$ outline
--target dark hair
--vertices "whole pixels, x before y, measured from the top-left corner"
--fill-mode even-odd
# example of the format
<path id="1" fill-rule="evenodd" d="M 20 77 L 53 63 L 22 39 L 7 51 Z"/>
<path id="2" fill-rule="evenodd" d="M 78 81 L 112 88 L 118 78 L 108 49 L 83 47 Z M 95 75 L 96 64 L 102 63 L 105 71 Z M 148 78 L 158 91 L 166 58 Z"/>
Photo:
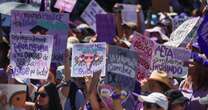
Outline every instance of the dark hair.
<path id="1" fill-rule="evenodd" d="M 60 103 L 60 98 L 58 92 L 56 88 L 56 85 L 52 83 L 49 83 L 44 86 L 46 92 L 47 92 L 49 99 L 49 110 L 62 110 L 62 107 Z"/>
<path id="2" fill-rule="evenodd" d="M 208 88 L 208 69 L 205 65 L 201 64 L 198 64 L 198 68 L 200 68 L 196 70 L 198 70 L 198 78 L 196 84 L 198 88 L 199 89 L 203 89 L 207 90 Z"/>

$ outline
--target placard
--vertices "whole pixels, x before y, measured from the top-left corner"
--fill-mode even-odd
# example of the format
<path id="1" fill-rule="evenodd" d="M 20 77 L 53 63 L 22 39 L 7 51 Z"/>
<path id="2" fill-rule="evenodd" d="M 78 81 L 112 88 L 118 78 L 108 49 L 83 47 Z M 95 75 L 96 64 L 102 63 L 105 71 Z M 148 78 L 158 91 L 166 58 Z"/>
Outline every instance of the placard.
<path id="1" fill-rule="evenodd" d="M 194 18 L 189 19 L 179 26 L 175 31 L 171 33 L 170 38 L 170 40 L 163 45 L 167 45 L 166 46 L 178 47 L 182 44 L 182 45 L 186 45 L 182 43 L 187 39 L 186 38 L 191 32 L 192 30 L 193 32 L 197 30 L 193 30 L 193 29 L 197 24 L 200 19 L 200 17 L 196 17 Z M 194 38 L 190 38 L 191 40 Z M 194 37 L 196 36 L 191 36 Z"/>
<path id="2" fill-rule="evenodd" d="M 147 78 L 150 73 L 150 69 L 151 63 L 153 57 L 154 51 L 156 47 L 157 44 L 153 41 L 149 39 L 149 38 L 138 33 L 134 32 L 132 40 L 132 45 L 131 49 L 136 51 L 139 58 L 138 63 L 139 64 L 138 68 L 137 79 L 139 80 L 143 80 L 141 79 Z"/>
<path id="3" fill-rule="evenodd" d="M 116 35 L 116 26 L 114 16 L 111 14 L 97 14 L 96 17 L 96 27 L 98 38 L 97 38 L 99 42 L 106 42 L 110 44 L 114 43 L 113 42 L 113 39 Z"/>
<path id="4" fill-rule="evenodd" d="M 67 12 L 72 12 L 73 9 L 77 1 L 78 0 L 57 0 L 56 4 L 54 6 L 55 8 L 63 10 Z"/>
<path id="5" fill-rule="evenodd" d="M 171 76 L 179 77 L 181 78 L 188 74 L 188 67 L 185 66 L 184 62 L 189 60 L 191 57 L 191 53 L 190 51 L 183 48 L 177 48 L 169 47 L 162 45 L 158 45 L 155 50 L 154 52 L 154 56 L 152 61 L 151 70 L 162 70 L 166 72 Z"/>
<path id="6" fill-rule="evenodd" d="M 102 70 L 101 72 L 101 76 L 105 76 L 106 58 L 106 50 L 107 46 L 106 43 L 82 43 L 78 44 L 74 44 L 72 50 L 72 73 L 72 77 L 79 77 L 90 76 L 95 72 Z"/>
<path id="7" fill-rule="evenodd" d="M 134 89 L 136 77 L 138 62 L 138 58 L 137 53 L 131 50 L 115 46 L 109 46 L 108 52 L 107 67 L 106 79 L 105 81 L 106 83 L 111 85 L 114 87 L 119 87 L 123 90 L 127 91 L 133 91 Z"/>
<path id="8" fill-rule="evenodd" d="M 13 68 L 13 72 L 12 76 L 15 77 L 25 78 L 36 79 L 47 79 L 51 62 L 52 55 L 53 41 L 53 36 L 45 35 L 35 35 L 17 34 L 11 34 L 10 37 L 11 47 L 10 64 L 11 64 Z"/>
<path id="9" fill-rule="evenodd" d="M 96 31 L 96 14 L 106 14 L 105 10 L 94 0 L 91 0 L 91 1 L 87 7 L 81 15 L 81 18 L 84 19 L 87 24 L 95 31 Z"/>
<path id="10" fill-rule="evenodd" d="M 23 11 L 19 11 L 14 10 L 12 13 L 11 32 L 16 33 L 34 34 L 47 35 L 53 35 L 54 37 L 53 54 L 52 59 L 52 63 L 61 64 L 63 64 L 63 60 L 66 47 L 67 43 L 68 32 L 69 26 L 68 28 L 69 15 L 65 13 L 60 13 L 42 12 Z"/>
<path id="11" fill-rule="evenodd" d="M 7 105 L 3 106 L 0 106 L 3 108 L 0 108 L 2 110 L 11 110 L 13 108 L 17 108 L 21 109 L 25 108 L 26 96 L 26 87 L 25 85 L 9 84 L 0 84 L 0 89 L 1 101 L 4 102 L 4 101 L 7 102 Z"/>

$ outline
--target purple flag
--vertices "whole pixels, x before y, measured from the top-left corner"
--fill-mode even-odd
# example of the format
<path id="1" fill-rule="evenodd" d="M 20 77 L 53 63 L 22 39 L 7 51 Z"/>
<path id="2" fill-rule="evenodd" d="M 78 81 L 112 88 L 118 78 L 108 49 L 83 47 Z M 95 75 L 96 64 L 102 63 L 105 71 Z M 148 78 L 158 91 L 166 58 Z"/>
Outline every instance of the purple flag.
<path id="1" fill-rule="evenodd" d="M 200 26 L 198 30 L 198 34 L 199 38 L 198 36 L 198 42 L 201 49 L 206 55 L 207 57 L 208 55 L 208 28 L 207 30 L 208 22 L 208 16 L 207 14 L 204 18 L 204 19 Z"/>

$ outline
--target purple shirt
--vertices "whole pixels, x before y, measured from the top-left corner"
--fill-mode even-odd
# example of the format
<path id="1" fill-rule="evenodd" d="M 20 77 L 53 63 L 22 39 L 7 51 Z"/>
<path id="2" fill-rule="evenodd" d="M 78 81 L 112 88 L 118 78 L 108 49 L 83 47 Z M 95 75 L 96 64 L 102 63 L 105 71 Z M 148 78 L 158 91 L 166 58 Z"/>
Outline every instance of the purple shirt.
<path id="1" fill-rule="evenodd" d="M 194 90 L 189 102 L 188 102 L 186 110 L 207 110 L 208 106 L 208 105 L 201 105 L 198 100 L 200 98 L 207 96 L 208 92 L 208 88 L 207 90 L 203 90 L 199 89 L 200 90 Z"/>

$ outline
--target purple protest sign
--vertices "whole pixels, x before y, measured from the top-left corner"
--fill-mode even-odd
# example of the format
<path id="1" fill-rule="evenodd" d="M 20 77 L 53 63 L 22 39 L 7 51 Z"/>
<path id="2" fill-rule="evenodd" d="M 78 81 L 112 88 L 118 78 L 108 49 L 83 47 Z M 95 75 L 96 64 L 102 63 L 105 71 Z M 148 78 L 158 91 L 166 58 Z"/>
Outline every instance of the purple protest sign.
<path id="1" fill-rule="evenodd" d="M 46 79 L 48 78 L 49 70 L 51 62 L 53 45 L 53 36 L 46 35 L 18 34 L 11 34 L 10 37 L 11 47 L 10 64 L 11 64 L 13 68 L 13 72 L 12 76 L 15 77 L 23 78 L 38 79 Z"/>
<path id="2" fill-rule="evenodd" d="M 103 42 L 108 42 L 106 43 L 112 44 L 113 42 L 113 37 L 115 37 L 116 33 L 116 27 L 115 20 L 112 14 L 97 14 L 96 17 L 96 28 L 98 37 L 98 41 Z"/>
<path id="3" fill-rule="evenodd" d="M 73 9 L 77 1 L 78 0 L 57 0 L 57 1 L 54 7 L 60 9 L 61 9 L 67 12 L 72 12 Z"/>
<path id="4" fill-rule="evenodd" d="M 207 30 L 208 24 L 208 16 L 207 14 L 204 18 L 204 19 L 200 26 L 198 30 L 198 37 L 199 35 L 198 39 L 198 43 L 201 49 L 206 55 L 207 57 L 208 55 L 208 28 Z"/>
<path id="5" fill-rule="evenodd" d="M 154 56 L 152 60 L 151 69 L 152 70 L 162 70 L 168 73 L 169 75 L 177 77 L 184 77 L 188 72 L 188 67 L 185 66 L 184 62 L 189 60 L 191 57 L 191 53 L 190 51 L 183 48 L 178 48 L 170 47 L 162 45 L 158 45 L 155 50 L 154 52 Z"/>
<path id="6" fill-rule="evenodd" d="M 16 33 L 34 34 L 43 35 L 53 35 L 54 37 L 53 53 L 52 60 L 53 63 L 59 64 L 63 63 L 63 60 L 66 47 L 67 43 L 68 29 L 69 28 L 67 23 L 69 18 L 69 15 L 65 13 L 60 13 L 42 12 L 23 11 L 19 11 L 13 10 L 12 13 L 11 32 Z"/>

